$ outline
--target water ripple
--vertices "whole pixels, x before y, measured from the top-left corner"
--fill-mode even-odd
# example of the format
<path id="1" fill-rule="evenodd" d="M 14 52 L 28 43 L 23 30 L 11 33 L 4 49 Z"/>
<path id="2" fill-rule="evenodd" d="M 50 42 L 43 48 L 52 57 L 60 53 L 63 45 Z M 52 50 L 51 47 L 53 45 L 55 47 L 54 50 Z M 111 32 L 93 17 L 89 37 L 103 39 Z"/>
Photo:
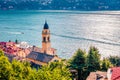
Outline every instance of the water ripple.
<path id="1" fill-rule="evenodd" d="M 80 37 L 76 37 L 63 35 L 60 35 L 52 33 L 52 35 L 61 37 L 73 39 L 84 40 L 90 41 L 93 42 L 105 44 L 117 46 L 120 46 L 120 44 L 116 43 L 109 42 L 98 40 L 86 38 Z"/>

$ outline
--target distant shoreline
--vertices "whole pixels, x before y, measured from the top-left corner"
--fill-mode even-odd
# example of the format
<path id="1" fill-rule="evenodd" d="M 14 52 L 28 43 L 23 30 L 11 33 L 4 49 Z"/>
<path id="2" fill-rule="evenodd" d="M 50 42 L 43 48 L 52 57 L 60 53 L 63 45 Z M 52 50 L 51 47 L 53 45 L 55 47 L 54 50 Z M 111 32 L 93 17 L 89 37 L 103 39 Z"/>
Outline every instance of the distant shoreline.
<path id="1" fill-rule="evenodd" d="M 43 13 L 45 12 L 50 13 L 74 13 L 74 12 L 78 14 L 95 14 L 99 15 L 97 14 L 102 15 L 120 15 L 120 10 L 95 10 L 97 11 L 93 10 L 95 11 L 90 10 L 92 11 L 88 10 L 90 11 L 80 10 L 0 10 L 0 12 L 9 12 L 7 13 L 15 11 L 13 12 L 25 12 L 23 11 L 30 13 L 31 12 L 40 13 L 38 12 Z M 105 13 L 104 14 L 104 12 L 105 12 Z M 110 12 L 111 12 L 111 13 L 110 14 Z M 116 12 L 117 12 L 117 13 L 116 14 Z"/>
<path id="2" fill-rule="evenodd" d="M 70 9 L 72 10 L 66 9 L 67 10 L 61 9 L 40 9 L 42 10 L 38 9 L 34 10 L 35 9 L 27 9 L 29 10 L 20 9 L 22 10 L 18 9 L 8 9 L 6 10 L 0 9 L 0 11 L 120 11 L 120 9 L 116 10 L 115 9 L 111 10 L 110 9 L 106 10 L 74 10 Z"/>

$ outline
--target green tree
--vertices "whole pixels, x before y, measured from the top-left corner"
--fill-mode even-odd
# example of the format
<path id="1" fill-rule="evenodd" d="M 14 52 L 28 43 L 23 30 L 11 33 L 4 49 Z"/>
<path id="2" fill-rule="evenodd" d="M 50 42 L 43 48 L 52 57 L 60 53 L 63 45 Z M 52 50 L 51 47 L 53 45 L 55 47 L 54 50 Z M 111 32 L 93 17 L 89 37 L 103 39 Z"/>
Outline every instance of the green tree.
<path id="1" fill-rule="evenodd" d="M 13 68 L 12 73 L 12 77 L 11 75 L 10 79 L 15 80 L 35 80 L 36 75 L 35 77 L 36 70 L 35 70 L 31 68 L 29 63 L 27 62 L 22 62 L 14 60 L 13 60 L 11 64 L 12 66 L 12 70 Z"/>
<path id="2" fill-rule="evenodd" d="M 102 64 L 102 69 L 103 71 L 107 71 L 108 69 L 108 68 L 112 67 L 112 66 L 111 62 L 107 59 L 103 59 Z"/>
<path id="3" fill-rule="evenodd" d="M 4 54 L 4 53 L 1 49 L 0 51 L 0 57 L 5 55 Z"/>
<path id="4" fill-rule="evenodd" d="M 38 71 L 37 76 L 37 80 L 39 79 L 42 80 L 71 80 L 70 75 L 71 77 L 71 75 L 68 68 L 66 68 L 66 66 L 61 62 L 53 62 L 48 65 L 44 66 L 40 69 Z"/>
<path id="5" fill-rule="evenodd" d="M 100 62 L 101 64 L 100 59 L 100 55 L 98 49 L 96 47 L 92 47 L 91 45 L 87 58 L 88 71 L 89 73 L 93 71 L 100 70 Z"/>
<path id="6" fill-rule="evenodd" d="M 3 52 L 4 51 L 0 50 L 0 80 L 35 80 L 36 76 L 35 76 L 37 72 L 36 70 L 31 68 L 29 63 L 27 62 L 22 62 L 14 60 L 13 60 L 11 64 L 6 56 L 5 57 Z"/>
<path id="7" fill-rule="evenodd" d="M 85 75 L 86 71 L 86 52 L 80 49 L 78 49 L 70 61 L 70 68 L 72 69 L 76 69 L 78 73 L 78 80 L 85 80 L 86 78 L 86 73 Z"/>
<path id="8" fill-rule="evenodd" d="M 0 80 L 9 80 L 10 76 L 11 76 L 11 72 L 12 68 L 10 63 L 7 57 L 5 57 L 3 51 L 0 50 Z"/>
<path id="9" fill-rule="evenodd" d="M 16 38 L 15 42 L 17 45 L 19 43 L 17 39 Z"/>
<path id="10" fill-rule="evenodd" d="M 120 66 L 120 57 L 118 56 L 111 56 L 108 58 L 111 63 L 115 66 Z"/>
<path id="11" fill-rule="evenodd" d="M 22 77 L 23 67 L 24 67 L 23 64 L 18 61 L 14 60 L 13 60 L 11 64 L 12 64 L 12 69 L 13 69 L 12 73 L 12 77 L 16 78 L 14 79 L 22 80 L 23 75 Z"/>

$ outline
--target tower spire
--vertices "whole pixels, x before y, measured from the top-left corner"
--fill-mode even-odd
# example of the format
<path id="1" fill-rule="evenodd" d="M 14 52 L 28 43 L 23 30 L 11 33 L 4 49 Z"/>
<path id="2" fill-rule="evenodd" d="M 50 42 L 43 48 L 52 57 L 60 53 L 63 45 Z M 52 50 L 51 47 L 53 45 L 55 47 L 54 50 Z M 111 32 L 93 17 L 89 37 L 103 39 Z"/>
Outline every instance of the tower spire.
<path id="1" fill-rule="evenodd" d="M 46 20 L 45 21 L 44 28 L 42 29 L 49 29 L 49 27 Z"/>

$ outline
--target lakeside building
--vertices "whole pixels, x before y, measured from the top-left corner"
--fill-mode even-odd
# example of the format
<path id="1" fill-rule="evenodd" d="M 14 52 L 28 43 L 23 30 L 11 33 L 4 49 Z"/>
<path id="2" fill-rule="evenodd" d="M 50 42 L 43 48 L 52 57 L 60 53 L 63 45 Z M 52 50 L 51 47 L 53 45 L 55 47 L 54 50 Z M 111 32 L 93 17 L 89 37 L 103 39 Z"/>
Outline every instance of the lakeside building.
<path id="1" fill-rule="evenodd" d="M 30 52 L 31 51 L 27 48 L 22 48 L 19 46 L 18 48 L 18 45 L 21 45 L 21 43 L 19 44 L 15 44 L 17 43 L 13 42 L 9 41 L 11 42 L 0 42 L 0 49 L 2 49 L 3 50 L 5 54 L 10 55 L 12 55 L 25 58 L 27 54 L 28 55 Z"/>
<path id="2" fill-rule="evenodd" d="M 56 49 L 55 49 L 51 47 L 50 34 L 49 26 L 48 26 L 47 22 L 45 22 L 42 32 L 42 48 L 39 48 L 35 46 L 33 46 L 31 51 L 30 54 L 29 53 L 27 57 L 26 57 L 28 61 L 34 62 L 35 63 L 39 65 L 42 65 L 40 64 L 45 65 L 50 62 L 56 61 L 60 61 L 61 60 L 56 54 Z"/>
<path id="3" fill-rule="evenodd" d="M 112 67 L 114 68 L 109 68 L 107 72 L 98 71 L 94 72 L 91 72 L 87 78 L 86 80 L 120 80 L 120 67 Z"/>
<path id="4" fill-rule="evenodd" d="M 87 78 L 86 80 L 108 80 L 107 77 L 107 72 L 97 71 L 95 72 L 91 72 Z"/>
<path id="5" fill-rule="evenodd" d="M 20 60 L 24 60 L 34 63 L 38 65 L 45 65 L 49 63 L 50 62 L 56 61 L 60 61 L 61 60 L 56 54 L 56 49 L 55 49 L 51 47 L 50 34 L 49 26 L 48 26 L 47 22 L 45 22 L 42 32 L 42 47 L 40 48 L 35 46 L 31 46 L 26 42 L 22 42 L 18 43 L 17 41 L 17 43 L 9 41 L 10 42 L 0 42 L 0 49 L 2 49 L 7 57 L 11 59 L 9 60 L 15 59 Z"/>

